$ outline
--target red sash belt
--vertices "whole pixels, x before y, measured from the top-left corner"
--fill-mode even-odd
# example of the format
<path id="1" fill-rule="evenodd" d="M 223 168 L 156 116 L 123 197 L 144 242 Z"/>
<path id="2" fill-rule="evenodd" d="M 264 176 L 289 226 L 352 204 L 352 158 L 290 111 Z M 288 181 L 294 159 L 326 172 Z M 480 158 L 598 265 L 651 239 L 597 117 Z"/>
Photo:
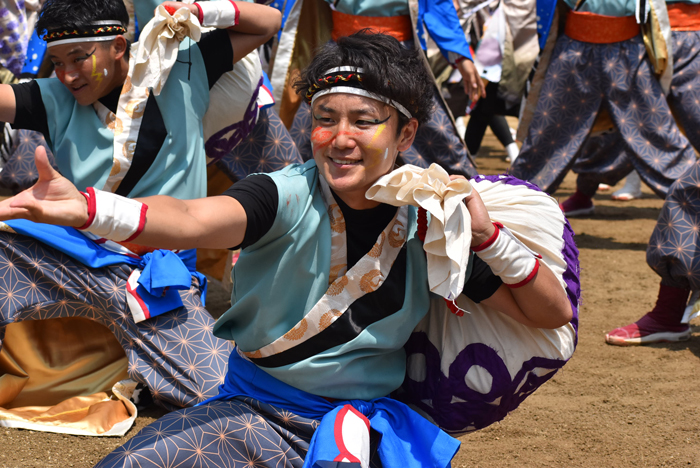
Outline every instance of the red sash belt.
<path id="1" fill-rule="evenodd" d="M 385 17 L 379 17 L 363 16 L 347 14 L 336 11 L 332 11 L 333 29 L 331 34 L 334 41 L 337 41 L 339 37 L 348 36 L 364 28 L 370 28 L 375 31 L 390 35 L 402 42 L 413 39 L 413 26 L 409 15 L 405 15 Z"/>
<path id="2" fill-rule="evenodd" d="M 617 17 L 600 15 L 589 12 L 582 12 L 570 11 L 567 18 L 565 30 L 565 34 L 572 39 L 579 41 L 588 43 L 605 44 L 625 41 L 631 39 L 640 33 L 640 28 L 634 16 Z"/>
<path id="3" fill-rule="evenodd" d="M 700 4 L 673 3 L 667 5 L 667 7 L 671 29 L 675 31 L 695 31 L 700 30 Z"/>

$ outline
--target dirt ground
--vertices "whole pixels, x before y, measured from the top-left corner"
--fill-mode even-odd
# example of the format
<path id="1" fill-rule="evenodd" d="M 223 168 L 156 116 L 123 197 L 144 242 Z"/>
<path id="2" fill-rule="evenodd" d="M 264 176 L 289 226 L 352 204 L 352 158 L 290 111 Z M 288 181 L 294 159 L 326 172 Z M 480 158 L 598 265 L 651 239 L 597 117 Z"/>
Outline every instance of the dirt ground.
<path id="1" fill-rule="evenodd" d="M 596 199 L 596 213 L 589 217 L 571 220 L 580 252 L 582 275 L 583 303 L 580 312 L 580 334 L 578 348 L 571 361 L 554 377 L 504 420 L 476 433 L 462 437 L 462 447 L 453 462 L 453 467 L 700 467 L 700 327 L 697 321 L 690 341 L 676 344 L 661 344 L 637 348 L 621 348 L 605 345 L 603 336 L 606 331 L 634 321 L 652 307 L 658 290 L 658 278 L 645 263 L 645 248 L 662 204 L 647 188 L 642 199 L 624 203 L 610 201 L 610 192 L 599 193 Z M 140 413 L 135 425 L 124 438 L 88 438 L 0 428 L 0 467 L 89 467 L 163 413 L 157 410 Z M 488 134 L 477 160 L 481 172 L 489 174 L 503 172 L 507 166 L 503 159 L 505 154 L 492 136 Z M 564 200 L 575 188 L 575 176 L 571 173 L 556 196 Z M 209 297 L 208 304 L 218 303 L 211 313 L 220 314 L 226 307 L 224 297 Z"/>

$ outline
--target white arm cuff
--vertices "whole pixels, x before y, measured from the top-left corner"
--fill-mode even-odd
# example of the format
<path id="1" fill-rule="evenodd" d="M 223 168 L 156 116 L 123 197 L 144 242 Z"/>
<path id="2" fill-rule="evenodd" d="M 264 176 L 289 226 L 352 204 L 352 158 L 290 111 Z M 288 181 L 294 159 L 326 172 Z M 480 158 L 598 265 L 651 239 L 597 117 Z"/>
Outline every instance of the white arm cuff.
<path id="1" fill-rule="evenodd" d="M 131 241 L 144 230 L 148 206 L 138 201 L 107 192 L 88 187 L 85 194 L 88 204 L 88 222 L 81 229 L 107 239 L 118 241 Z"/>
<path id="2" fill-rule="evenodd" d="M 535 276 L 539 268 L 538 256 L 523 244 L 506 228 L 499 224 L 494 223 L 497 231 L 497 237 L 489 245 L 482 248 L 478 246 L 472 249 L 482 260 L 487 263 L 495 275 L 499 276 L 508 287 L 515 288 L 523 286 L 531 281 Z"/>
<path id="3" fill-rule="evenodd" d="M 199 3 L 195 3 L 199 11 L 199 19 L 202 27 L 227 28 L 238 25 L 239 19 L 239 10 L 233 1 L 226 0 L 220 1 L 208 1 Z"/>

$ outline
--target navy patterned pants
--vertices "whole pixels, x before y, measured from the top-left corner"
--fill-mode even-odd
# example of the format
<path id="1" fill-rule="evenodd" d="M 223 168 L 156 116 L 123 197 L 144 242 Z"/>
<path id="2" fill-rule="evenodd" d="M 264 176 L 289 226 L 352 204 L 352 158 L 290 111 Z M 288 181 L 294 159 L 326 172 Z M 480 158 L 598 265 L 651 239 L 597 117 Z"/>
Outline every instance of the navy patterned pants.
<path id="1" fill-rule="evenodd" d="M 218 386 L 224 381 L 231 344 L 212 335 L 214 320 L 201 304 L 199 285 L 194 277 L 191 289 L 181 292 L 184 306 L 140 323 L 134 323 L 126 302 L 126 282 L 132 270 L 128 264 L 92 269 L 54 249 L 29 237 L 8 232 L 0 232 L 0 348 L 4 338 L 6 325 L 13 322 L 69 317 L 80 317 L 96 321 L 109 329 L 123 348 L 128 359 L 128 373 L 131 379 L 148 386 L 155 402 L 168 409 L 174 409 L 195 404 L 218 393 Z"/>
<path id="2" fill-rule="evenodd" d="M 665 196 L 669 187 L 695 162 L 695 154 L 687 139 L 680 133 L 658 81 L 653 76 L 642 39 L 638 36 L 627 41 L 609 44 L 593 44 L 576 41 L 562 34 L 557 42 L 530 128 L 519 156 L 511 169 L 511 173 L 518 178 L 530 181 L 550 193 L 555 191 L 575 162 L 588 136 L 601 105 L 605 105 L 620 135 L 625 150 L 632 159 L 632 164 L 651 188 L 660 196 Z"/>
<path id="3" fill-rule="evenodd" d="M 416 137 L 412 145 L 407 151 L 399 153 L 404 164 L 410 164 L 425 168 L 429 167 L 431 163 L 437 163 L 450 173 L 462 175 L 468 178 L 476 177 L 477 172 L 469 156 L 466 146 L 460 138 L 445 109 L 444 104 L 435 89 L 434 110 L 429 121 L 424 124 L 419 125 Z M 313 159 L 310 137 L 312 129 L 311 107 L 303 101 L 295 116 L 290 133 L 304 160 Z"/>
<path id="4" fill-rule="evenodd" d="M 250 398 L 225 401 L 216 401 L 197 407 L 183 409 L 166 415 L 148 426 L 97 464 L 96 468 L 152 468 L 187 467 L 210 468 L 278 467 L 301 468 L 313 434 L 320 421 L 305 418 Z"/>
<path id="5" fill-rule="evenodd" d="M 683 129 L 687 138 L 696 150 L 700 152 L 700 31 L 672 31 L 674 71 L 668 101 L 679 124 Z M 599 183 L 616 184 L 633 169 L 633 160 L 625 150 L 624 143 L 618 133 L 596 137 L 590 137 L 572 170 L 580 175 L 577 182 L 578 190 L 592 196 Z"/>
<path id="6" fill-rule="evenodd" d="M 697 252 L 700 241 L 700 161 L 696 160 L 692 167 L 673 185 L 665 201 L 647 248 L 647 262 L 651 268 L 661 276 L 661 283 L 665 285 L 694 290 L 700 290 L 700 256 Z M 700 150 L 700 31 L 691 32 L 673 32 L 674 58 L 674 75 L 669 99 L 677 112 L 679 122 L 684 128 L 689 139 L 695 148 Z"/>

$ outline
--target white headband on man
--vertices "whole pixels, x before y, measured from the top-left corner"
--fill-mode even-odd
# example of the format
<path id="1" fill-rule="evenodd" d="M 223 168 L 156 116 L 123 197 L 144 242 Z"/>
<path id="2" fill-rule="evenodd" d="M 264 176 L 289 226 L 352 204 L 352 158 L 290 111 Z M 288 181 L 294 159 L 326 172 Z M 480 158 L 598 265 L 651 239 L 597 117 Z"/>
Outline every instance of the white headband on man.
<path id="1" fill-rule="evenodd" d="M 78 29 L 74 28 L 66 28 L 62 30 L 54 30 L 45 34 L 43 38 L 47 43 L 48 48 L 68 43 L 108 41 L 113 39 L 117 36 L 128 32 L 119 20 L 104 20 L 93 22 L 86 26 Z"/>
<path id="2" fill-rule="evenodd" d="M 353 94 L 373 99 L 382 102 L 395 108 L 409 119 L 412 119 L 412 114 L 401 104 L 391 99 L 369 91 L 361 87 L 339 85 L 335 85 L 315 92 L 311 98 L 310 105 L 319 97 L 328 94 L 340 93 Z M 363 74 L 363 69 L 350 66 L 342 66 L 327 70 L 322 74 L 326 77 L 335 74 L 345 72 L 353 73 L 359 75 Z"/>

